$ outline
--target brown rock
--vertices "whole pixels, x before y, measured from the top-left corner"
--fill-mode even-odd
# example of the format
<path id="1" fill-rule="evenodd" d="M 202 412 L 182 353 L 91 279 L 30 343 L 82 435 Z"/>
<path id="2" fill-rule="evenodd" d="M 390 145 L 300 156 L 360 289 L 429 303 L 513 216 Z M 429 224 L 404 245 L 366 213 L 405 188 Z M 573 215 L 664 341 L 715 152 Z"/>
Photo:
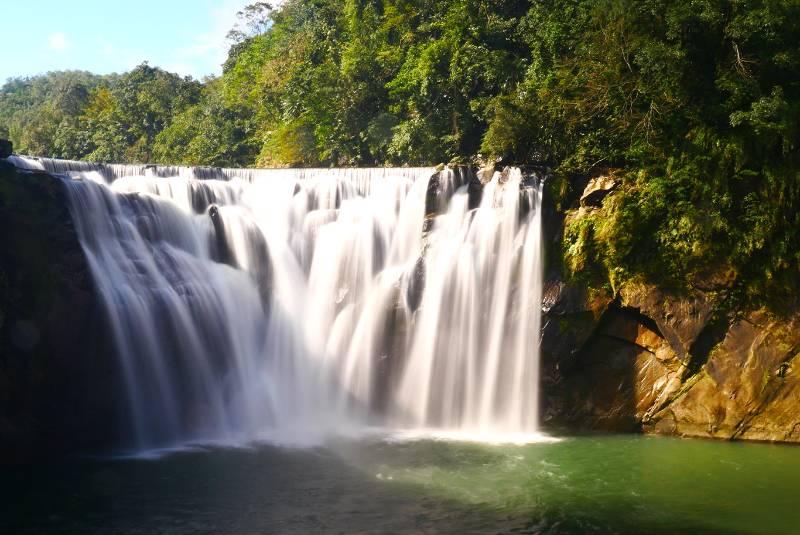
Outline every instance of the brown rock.
<path id="1" fill-rule="evenodd" d="M 493 162 L 491 162 L 482 167 L 476 172 L 476 176 L 482 186 L 491 181 L 493 177 L 496 170 L 496 164 Z"/>
<path id="2" fill-rule="evenodd" d="M 562 369 L 563 377 L 561 383 L 550 389 L 553 403 L 549 416 L 552 420 L 587 428 L 619 431 L 636 429 L 671 398 L 680 387 L 684 366 L 678 359 L 668 342 L 650 326 L 651 321 L 632 310 L 621 308 L 615 304 L 606 310 L 599 324 L 574 358 L 571 367 Z"/>
<path id="3" fill-rule="evenodd" d="M 776 441 L 800 441 L 800 376 L 795 364 L 800 348 L 800 317 L 782 321 L 762 311 L 752 313 L 732 326 L 721 344 L 714 349 L 702 371 L 683 387 L 681 394 L 664 410 L 653 418 L 654 422 L 653 432 L 668 432 L 682 435 L 731 439 L 735 438 Z"/>
<path id="4" fill-rule="evenodd" d="M 593 178 L 589 181 L 582 194 L 580 200 L 580 207 L 600 207 L 603 201 L 618 185 L 618 181 L 611 175 L 606 175 Z"/>
<path id="5" fill-rule="evenodd" d="M 553 415 L 552 419 L 585 428 L 619 431 L 638 429 L 642 421 L 648 419 L 654 408 L 660 405 L 679 385 L 680 368 L 657 359 L 653 353 L 638 346 L 619 339 L 599 334 L 592 337 L 577 358 L 579 362 L 565 378 L 555 399 L 555 406 L 560 414 Z"/>
<path id="6" fill-rule="evenodd" d="M 623 306 L 638 310 L 641 314 L 653 320 L 663 337 L 668 341 L 680 360 L 687 362 L 690 348 L 711 319 L 716 301 L 716 295 L 695 291 L 683 296 L 678 296 L 649 285 L 638 283 L 628 283 L 619 291 L 620 301 Z"/>

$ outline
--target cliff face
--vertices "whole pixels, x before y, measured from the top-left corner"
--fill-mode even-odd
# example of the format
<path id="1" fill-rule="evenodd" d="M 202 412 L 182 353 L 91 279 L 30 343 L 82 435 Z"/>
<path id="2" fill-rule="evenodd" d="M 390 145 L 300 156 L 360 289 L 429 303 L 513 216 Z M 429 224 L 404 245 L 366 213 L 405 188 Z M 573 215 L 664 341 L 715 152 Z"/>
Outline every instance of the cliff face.
<path id="1" fill-rule="evenodd" d="M 729 282 L 724 275 L 714 275 L 680 292 L 641 282 L 624 282 L 615 290 L 593 288 L 587 284 L 565 282 L 561 276 L 550 273 L 544 304 L 543 362 L 545 423 L 596 430 L 631 431 L 696 437 L 791 442 L 800 442 L 800 313 L 791 311 L 729 310 L 723 300 Z M 598 185 L 607 181 L 600 180 L 589 183 L 579 206 L 565 214 L 564 226 L 574 225 L 613 191 L 609 187 L 601 197 Z M 563 229 L 555 228 L 556 241 Z"/>
<path id="2" fill-rule="evenodd" d="M 613 290 L 565 280 L 555 268 L 548 274 L 543 306 L 545 311 L 542 341 L 543 420 L 547 424 L 573 428 L 654 433 L 713 438 L 800 442 L 800 312 L 727 310 L 723 304 L 728 282 L 724 276 L 710 276 L 691 290 L 679 292 L 642 282 L 627 282 Z M 70 217 L 64 182 L 44 172 L 20 171 L 0 158 L 0 226 L 3 230 L 3 246 L 0 250 L 0 463 L 25 459 L 35 454 L 104 448 L 119 438 L 115 426 L 125 399 L 103 308 L 94 290 L 85 254 L 80 246 Z M 573 225 L 614 195 L 614 180 L 593 180 L 573 209 L 560 216 L 552 206 L 545 206 L 545 226 L 550 245 L 558 246 L 565 226 Z M 480 176 L 467 169 L 470 184 L 480 198 Z"/>
<path id="3" fill-rule="evenodd" d="M 103 446 L 113 438 L 117 382 L 112 349 L 100 304 L 94 292 L 88 265 L 72 224 L 63 182 L 47 173 L 22 171 L 0 158 L 0 226 L 3 235 L 0 251 L 0 464 L 25 459 L 40 453 L 84 450 Z"/>

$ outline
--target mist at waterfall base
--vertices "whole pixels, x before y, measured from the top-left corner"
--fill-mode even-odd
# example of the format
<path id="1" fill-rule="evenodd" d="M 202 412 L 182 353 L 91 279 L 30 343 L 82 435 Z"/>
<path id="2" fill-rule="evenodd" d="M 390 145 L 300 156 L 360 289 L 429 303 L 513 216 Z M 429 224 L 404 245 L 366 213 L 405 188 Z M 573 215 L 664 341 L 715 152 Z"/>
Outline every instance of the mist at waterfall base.
<path id="1" fill-rule="evenodd" d="M 541 180 L 512 169 L 495 173 L 478 198 L 469 190 L 466 172 L 428 168 L 230 170 L 147 166 L 101 165 L 43 159 L 14 158 L 17 165 L 55 172 L 66 179 L 75 226 L 106 309 L 119 356 L 127 399 L 128 449 L 141 453 L 195 443 L 240 444 L 255 440 L 302 445 L 316 445 L 332 435 L 359 433 L 376 427 L 409 436 L 441 435 L 449 438 L 523 442 L 547 438 L 538 433 L 538 377 L 542 287 Z"/>
<path id="2" fill-rule="evenodd" d="M 13 157 L 17 166 L 57 172 L 67 186 L 77 231 L 106 310 L 124 378 L 126 436 L 123 453 L 4 468 L 0 482 L 0 533 L 512 533 L 796 533 L 800 512 L 795 503 L 800 457 L 789 447 L 634 436 L 571 436 L 554 440 L 538 432 L 538 335 L 541 318 L 541 182 L 516 170 L 496 174 L 478 197 L 457 171 L 428 169 L 232 170 L 106 165 Z"/>

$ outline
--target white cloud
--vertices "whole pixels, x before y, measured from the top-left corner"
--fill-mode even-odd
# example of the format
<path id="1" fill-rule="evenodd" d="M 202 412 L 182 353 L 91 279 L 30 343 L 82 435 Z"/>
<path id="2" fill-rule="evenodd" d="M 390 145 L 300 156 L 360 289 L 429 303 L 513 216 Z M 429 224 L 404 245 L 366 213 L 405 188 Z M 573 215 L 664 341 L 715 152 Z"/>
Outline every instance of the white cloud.
<path id="1" fill-rule="evenodd" d="M 237 23 L 237 13 L 250 4 L 254 3 L 254 0 L 224 0 L 221 4 L 211 10 L 210 18 L 214 21 L 210 30 L 197 36 L 191 44 L 175 51 L 175 58 L 171 63 L 175 68 L 180 67 L 178 72 L 199 77 L 210 74 L 220 74 L 221 66 L 225 61 L 231 44 L 227 38 L 227 34 Z M 284 0 L 273 0 L 270 4 L 276 8 L 282 4 Z"/>
<path id="2" fill-rule="evenodd" d="M 175 50 L 175 60 L 172 64 L 186 68 L 192 66 L 190 70 L 181 72 L 181 74 L 190 74 L 197 76 L 219 72 L 219 66 L 225 61 L 229 47 L 227 35 L 237 21 L 236 13 L 251 2 L 246 0 L 225 0 L 221 5 L 212 9 L 210 18 L 214 21 L 212 26 L 207 32 L 197 35 L 192 44 Z"/>
<path id="3" fill-rule="evenodd" d="M 50 35 L 48 39 L 49 48 L 57 52 L 62 52 L 69 48 L 70 44 L 65 34 L 61 32 L 57 32 Z"/>

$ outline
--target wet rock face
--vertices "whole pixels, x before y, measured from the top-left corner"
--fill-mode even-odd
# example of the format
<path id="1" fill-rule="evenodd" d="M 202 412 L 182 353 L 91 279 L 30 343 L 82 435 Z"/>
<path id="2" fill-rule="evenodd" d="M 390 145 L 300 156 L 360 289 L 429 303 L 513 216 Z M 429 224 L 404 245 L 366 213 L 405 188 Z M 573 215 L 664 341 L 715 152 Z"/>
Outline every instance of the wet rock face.
<path id="1" fill-rule="evenodd" d="M 626 283 L 610 296 L 576 283 L 568 284 L 555 275 L 545 289 L 543 306 L 542 361 L 544 422 L 574 427 L 603 430 L 630 430 L 695 437 L 791 442 L 800 441 L 800 311 L 784 311 L 781 317 L 762 311 L 727 310 L 724 297 L 736 274 L 721 266 L 715 271 L 698 275 L 689 283 L 692 289 L 678 293 L 649 283 Z M 612 175 L 592 178 L 562 219 L 567 227 L 599 209 L 619 185 Z M 558 226 L 559 234 L 550 239 L 560 240 L 565 228 Z"/>
<path id="2" fill-rule="evenodd" d="M 704 437 L 777 441 L 800 441 L 800 371 L 797 358 L 800 354 L 800 316 L 789 318 L 775 318 L 763 311 L 756 311 L 732 324 L 723 341 L 712 350 L 707 362 L 690 383 L 666 408 L 654 416 L 647 429 L 653 432 Z"/>
<path id="3" fill-rule="evenodd" d="M 468 195 L 468 205 L 470 209 L 477 208 L 480 204 L 484 184 L 480 178 L 480 171 L 476 172 L 471 166 L 457 166 L 450 168 L 446 168 L 438 171 L 429 178 L 426 196 L 426 218 L 430 219 L 445 212 L 447 208 L 447 202 L 452 192 L 466 184 Z"/>
<path id="4" fill-rule="evenodd" d="M 591 297 L 587 289 L 555 279 L 548 282 L 545 286 L 543 294 L 543 327 L 541 343 L 543 382 L 555 383 L 559 381 L 563 371 L 573 366 L 576 356 L 595 330 L 611 300 L 611 296 L 601 292 Z"/>
<path id="5" fill-rule="evenodd" d="M 695 291 L 680 295 L 644 284 L 622 288 L 612 300 L 596 301 L 592 313 L 587 291 L 560 283 L 545 290 L 545 323 L 542 346 L 545 404 L 544 422 L 585 429 L 643 432 L 707 438 L 800 442 L 800 312 L 780 318 L 765 311 L 750 312 L 734 322 L 728 315 L 717 315 L 718 294 Z M 551 332 L 553 323 L 559 328 Z"/>
<path id="6" fill-rule="evenodd" d="M 583 428 L 622 431 L 631 431 L 639 429 L 642 421 L 646 420 L 678 388 L 684 367 L 668 343 L 651 320 L 642 316 L 635 310 L 621 307 L 616 300 L 607 308 L 581 348 L 572 358 L 568 366 L 562 364 L 560 381 L 546 389 L 552 402 L 545 419 L 561 424 Z"/>
<path id="7" fill-rule="evenodd" d="M 428 186 L 426 192 L 426 200 L 425 213 L 427 217 L 438 215 L 441 210 L 439 199 L 441 188 L 441 171 L 438 171 L 431 176 L 428 182 Z"/>
<path id="8" fill-rule="evenodd" d="M 271 300 L 273 279 L 271 258 L 267 244 L 263 235 L 256 227 L 245 229 L 245 239 L 253 259 L 253 265 L 257 266 L 253 275 L 254 281 L 257 285 L 263 306 L 267 309 Z M 215 259 L 219 262 L 238 268 L 245 269 L 245 266 L 238 266 L 226 233 L 224 219 L 217 205 L 211 204 L 208 208 L 208 215 L 211 220 L 214 231 L 211 240 L 211 248 Z"/>
<path id="9" fill-rule="evenodd" d="M 13 145 L 11 141 L 4 139 L 0 139 L 0 158 L 6 158 L 12 155 L 13 151 Z"/>
<path id="10" fill-rule="evenodd" d="M 230 246 L 228 243 L 222 218 L 218 206 L 213 204 L 209 206 L 208 213 L 214 229 L 212 249 L 214 251 L 216 260 L 227 265 L 233 265 L 234 261 Z"/>
<path id="11" fill-rule="evenodd" d="M 412 271 L 407 276 L 408 280 L 406 285 L 405 300 L 406 306 L 411 313 L 416 312 L 422 301 L 422 297 L 424 290 L 426 280 L 425 261 L 425 257 L 421 256 L 416 262 Z"/>
<path id="12" fill-rule="evenodd" d="M 467 182 L 468 200 L 468 205 L 469 209 L 476 209 L 480 204 L 482 199 L 484 183 L 475 174 L 471 174 Z"/>
<path id="13" fill-rule="evenodd" d="M 86 260 L 72 225 L 63 182 L 45 173 L 19 171 L 11 165 L 0 166 L 0 225 L 3 229 L 3 246 L 0 250 L 0 463 L 20 461 L 39 454 L 55 454 L 101 447 L 115 441 L 116 406 L 118 379 L 115 370 L 112 346 L 99 299 L 95 295 Z"/>
<path id="14" fill-rule="evenodd" d="M 621 305 L 639 310 L 643 315 L 652 319 L 681 359 L 686 358 L 692 345 L 711 319 L 716 299 L 714 295 L 697 291 L 686 295 L 674 295 L 655 287 L 642 284 L 630 284 L 623 287 L 620 291 Z"/>

